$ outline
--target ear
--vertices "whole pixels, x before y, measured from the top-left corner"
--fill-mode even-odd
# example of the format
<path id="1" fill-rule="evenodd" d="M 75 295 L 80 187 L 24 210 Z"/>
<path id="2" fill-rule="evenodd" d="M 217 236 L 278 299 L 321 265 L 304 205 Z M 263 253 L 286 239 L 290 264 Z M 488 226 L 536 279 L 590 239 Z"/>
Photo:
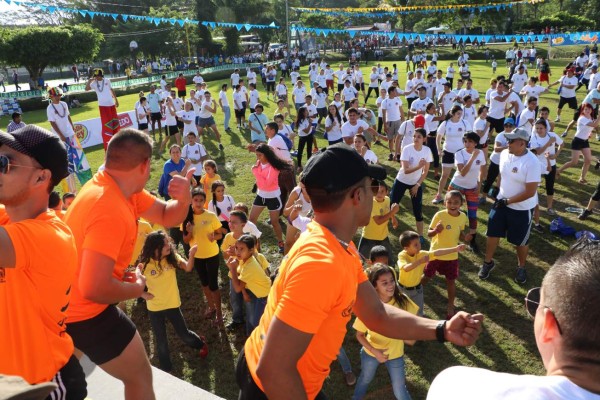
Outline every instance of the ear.
<path id="1" fill-rule="evenodd" d="M 557 338 L 561 336 L 556 318 L 553 312 L 549 308 L 545 308 L 541 311 L 543 320 L 541 333 L 540 337 L 541 341 L 545 343 L 550 342 Z"/>
<path id="2" fill-rule="evenodd" d="M 36 177 L 34 185 L 36 186 L 41 185 L 45 187 L 46 189 L 48 185 L 51 180 L 52 176 L 50 170 L 46 169 L 41 169 L 37 171 L 37 172 L 34 176 Z"/>

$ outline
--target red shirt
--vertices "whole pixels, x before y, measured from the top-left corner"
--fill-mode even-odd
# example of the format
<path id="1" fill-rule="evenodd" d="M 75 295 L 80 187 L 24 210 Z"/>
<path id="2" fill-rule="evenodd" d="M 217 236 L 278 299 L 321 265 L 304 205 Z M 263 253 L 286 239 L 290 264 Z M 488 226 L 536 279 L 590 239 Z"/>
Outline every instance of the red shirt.
<path id="1" fill-rule="evenodd" d="M 186 79 L 183 77 L 178 77 L 175 81 L 175 85 L 178 90 L 178 91 L 182 91 L 186 90 Z"/>

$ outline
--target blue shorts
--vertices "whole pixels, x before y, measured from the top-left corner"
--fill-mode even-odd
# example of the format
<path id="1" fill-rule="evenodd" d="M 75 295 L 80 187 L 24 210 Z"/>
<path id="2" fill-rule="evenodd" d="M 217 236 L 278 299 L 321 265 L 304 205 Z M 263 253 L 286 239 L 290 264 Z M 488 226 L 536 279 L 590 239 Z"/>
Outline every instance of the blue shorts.
<path id="1" fill-rule="evenodd" d="M 516 210 L 506 207 L 502 208 L 497 208 L 490 210 L 488 223 L 488 227 L 486 235 L 489 237 L 506 237 L 508 242 L 516 246 L 524 246 L 528 244 L 533 216 L 533 209 L 529 210 Z"/>

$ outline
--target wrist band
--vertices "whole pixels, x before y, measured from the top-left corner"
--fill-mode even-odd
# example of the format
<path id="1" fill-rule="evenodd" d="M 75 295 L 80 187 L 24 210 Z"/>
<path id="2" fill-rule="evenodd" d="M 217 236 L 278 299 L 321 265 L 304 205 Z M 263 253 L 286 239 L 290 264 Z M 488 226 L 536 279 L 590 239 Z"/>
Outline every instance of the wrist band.
<path id="1" fill-rule="evenodd" d="M 438 342 L 442 343 L 446 342 L 445 333 L 446 320 L 442 320 L 444 321 L 439 321 L 436 327 L 436 338 Z"/>

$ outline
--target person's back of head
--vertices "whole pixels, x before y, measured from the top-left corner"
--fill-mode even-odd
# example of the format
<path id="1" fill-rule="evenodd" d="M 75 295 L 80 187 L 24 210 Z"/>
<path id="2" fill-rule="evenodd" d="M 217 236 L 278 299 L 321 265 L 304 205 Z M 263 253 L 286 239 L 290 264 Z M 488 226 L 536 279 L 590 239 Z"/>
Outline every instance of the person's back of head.
<path id="1" fill-rule="evenodd" d="M 560 358 L 566 360 L 567 364 L 575 363 L 582 369 L 594 368 L 600 370 L 600 305 L 600 242 L 584 238 L 575 243 L 563 256 L 558 259 L 545 276 L 542 284 L 543 298 L 543 306 L 549 308 L 552 312 L 561 336 Z"/>
<path id="2" fill-rule="evenodd" d="M 110 141 L 107 148 L 105 165 L 107 169 L 123 171 L 129 171 L 151 158 L 153 142 L 149 136 L 141 131 L 129 128 L 121 131 L 114 135 Z"/>

